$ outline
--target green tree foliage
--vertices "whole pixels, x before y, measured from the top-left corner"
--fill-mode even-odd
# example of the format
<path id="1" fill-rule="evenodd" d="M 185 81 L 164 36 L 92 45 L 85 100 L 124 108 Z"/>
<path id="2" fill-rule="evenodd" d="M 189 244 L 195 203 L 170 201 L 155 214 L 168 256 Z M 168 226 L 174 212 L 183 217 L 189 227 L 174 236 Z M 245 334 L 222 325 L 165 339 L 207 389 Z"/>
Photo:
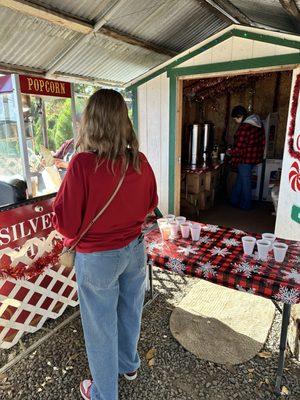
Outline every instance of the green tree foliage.
<path id="1" fill-rule="evenodd" d="M 72 119 L 71 108 L 71 101 L 70 99 L 66 99 L 65 101 L 64 99 L 59 113 L 57 117 L 57 121 L 55 125 L 54 138 L 55 148 L 57 149 L 67 140 L 73 137 Z"/>
<path id="2" fill-rule="evenodd" d="M 55 151 L 67 140 L 73 137 L 71 103 L 71 99 L 63 99 L 47 97 L 44 98 L 47 128 L 48 144 L 49 149 Z M 36 97 L 31 96 L 31 108 L 30 112 L 32 121 L 34 136 L 34 151 L 39 154 L 40 146 L 43 142 L 41 118 L 41 109 L 39 105 L 40 100 Z M 76 84 L 75 87 L 76 98 L 75 96 L 76 114 L 80 117 L 84 111 L 88 99 L 99 87 L 83 84 Z M 128 107 L 130 119 L 132 117 L 131 98 L 130 93 L 127 93 L 124 89 L 114 88 L 122 94 L 126 101 Z"/>

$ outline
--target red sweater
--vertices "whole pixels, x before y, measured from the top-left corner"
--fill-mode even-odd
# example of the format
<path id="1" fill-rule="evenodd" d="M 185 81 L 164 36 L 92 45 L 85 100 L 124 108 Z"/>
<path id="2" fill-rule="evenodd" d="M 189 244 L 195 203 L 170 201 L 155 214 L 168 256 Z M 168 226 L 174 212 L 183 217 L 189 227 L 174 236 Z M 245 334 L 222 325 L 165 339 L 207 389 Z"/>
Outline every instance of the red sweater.
<path id="1" fill-rule="evenodd" d="M 53 208 L 55 213 L 53 221 L 55 229 L 65 237 L 65 245 L 69 247 L 105 204 L 119 182 L 121 174 L 121 161 L 115 161 L 115 174 L 112 173 L 105 162 L 96 169 L 96 154 L 86 152 L 75 155 L 69 165 L 68 170 L 54 202 Z M 130 164 L 123 183 L 114 200 L 77 245 L 76 251 L 84 253 L 123 248 L 140 235 L 142 225 L 147 214 L 157 206 L 158 201 L 155 177 L 151 167 L 144 155 L 140 152 L 141 166 L 141 174 L 138 174 Z"/>

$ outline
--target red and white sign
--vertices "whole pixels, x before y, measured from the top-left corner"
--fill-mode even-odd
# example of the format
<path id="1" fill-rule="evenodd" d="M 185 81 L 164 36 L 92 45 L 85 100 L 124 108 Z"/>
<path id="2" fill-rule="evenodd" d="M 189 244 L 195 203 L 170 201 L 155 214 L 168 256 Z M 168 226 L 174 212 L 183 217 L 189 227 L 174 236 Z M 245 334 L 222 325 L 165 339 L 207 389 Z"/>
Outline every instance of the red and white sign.
<path id="1" fill-rule="evenodd" d="M 300 67 L 294 70 L 292 83 L 290 105 L 288 122 L 287 126 L 288 130 L 286 137 L 282 169 L 276 224 L 275 233 L 277 237 L 285 239 L 299 241 L 300 235 L 300 219 L 299 215 L 300 205 Z"/>
<path id="2" fill-rule="evenodd" d="M 20 81 L 20 85 L 21 93 L 34 95 L 45 96 L 49 96 L 69 98 L 71 97 L 71 84 L 68 82 L 59 81 L 47 79 L 41 77 L 37 77 L 24 75 L 19 76 Z"/>
<path id="3" fill-rule="evenodd" d="M 294 161 L 291 167 L 289 174 L 289 178 L 292 190 L 296 192 L 300 192 L 300 164 L 298 161 Z"/>
<path id="4" fill-rule="evenodd" d="M 62 314 L 68 305 L 74 306 L 78 304 L 77 297 L 77 290 L 74 269 L 67 268 L 51 261 L 57 254 L 56 247 L 61 244 L 61 237 L 54 229 L 52 225 L 52 204 L 54 197 L 0 212 L 0 348 L 9 348 L 16 344 L 24 333 L 34 332 L 41 328 L 48 318 L 55 319 Z"/>

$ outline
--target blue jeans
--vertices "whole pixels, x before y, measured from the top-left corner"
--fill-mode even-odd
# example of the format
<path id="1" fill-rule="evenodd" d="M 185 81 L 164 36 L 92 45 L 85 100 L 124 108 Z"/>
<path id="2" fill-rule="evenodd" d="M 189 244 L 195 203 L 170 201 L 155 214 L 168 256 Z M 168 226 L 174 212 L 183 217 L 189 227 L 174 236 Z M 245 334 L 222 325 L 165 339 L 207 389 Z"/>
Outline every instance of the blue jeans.
<path id="1" fill-rule="evenodd" d="M 255 164 L 238 164 L 238 172 L 237 176 L 232 192 L 231 197 L 231 201 L 232 205 L 248 210 L 251 209 L 252 199 L 252 170 Z"/>
<path id="2" fill-rule="evenodd" d="M 141 366 L 137 348 L 140 333 L 141 319 L 145 292 L 146 278 L 146 254 L 143 240 L 138 238 L 122 249 L 89 253 L 76 253 L 75 265 L 81 316 L 88 359 L 93 382 L 91 393 L 92 400 L 118 400 L 118 375 L 137 370 Z"/>

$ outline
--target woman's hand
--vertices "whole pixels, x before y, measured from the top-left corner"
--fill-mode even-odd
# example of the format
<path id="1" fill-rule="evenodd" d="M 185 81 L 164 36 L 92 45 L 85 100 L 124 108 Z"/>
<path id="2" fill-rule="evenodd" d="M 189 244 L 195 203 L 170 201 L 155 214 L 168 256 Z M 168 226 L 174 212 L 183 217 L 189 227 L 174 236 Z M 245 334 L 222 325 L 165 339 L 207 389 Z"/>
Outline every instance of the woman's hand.
<path id="1" fill-rule="evenodd" d="M 69 163 L 64 161 L 60 159 L 54 159 L 55 166 L 60 169 L 67 169 L 69 165 Z"/>

